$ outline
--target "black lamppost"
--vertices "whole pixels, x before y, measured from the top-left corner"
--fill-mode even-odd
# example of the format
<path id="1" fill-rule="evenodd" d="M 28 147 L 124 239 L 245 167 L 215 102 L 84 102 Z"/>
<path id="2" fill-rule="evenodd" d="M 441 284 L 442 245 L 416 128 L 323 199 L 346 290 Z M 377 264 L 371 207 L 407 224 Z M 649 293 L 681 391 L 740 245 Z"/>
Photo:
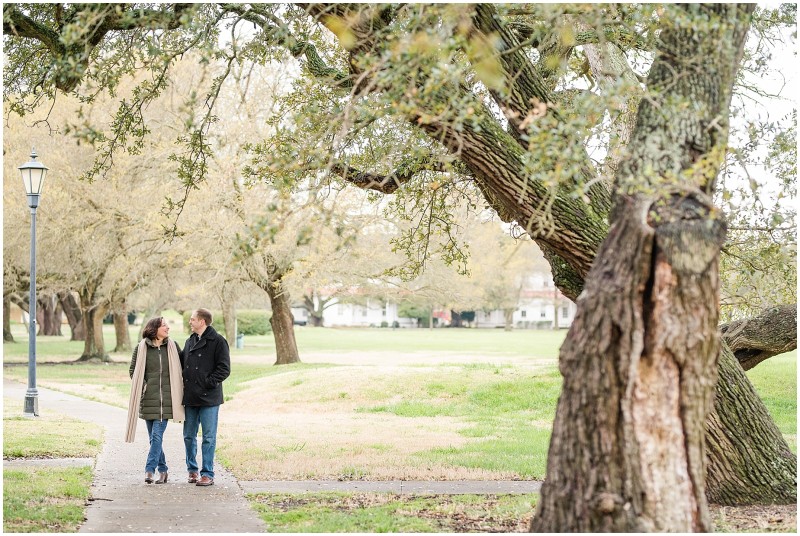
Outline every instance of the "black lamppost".
<path id="1" fill-rule="evenodd" d="M 38 416 L 38 391 L 36 387 L 36 303 L 36 212 L 48 168 L 40 162 L 36 161 L 37 153 L 32 149 L 30 161 L 19 167 L 31 211 L 31 236 L 29 322 L 30 333 L 29 338 L 28 387 L 25 398 L 24 409 L 24 416 Z"/>

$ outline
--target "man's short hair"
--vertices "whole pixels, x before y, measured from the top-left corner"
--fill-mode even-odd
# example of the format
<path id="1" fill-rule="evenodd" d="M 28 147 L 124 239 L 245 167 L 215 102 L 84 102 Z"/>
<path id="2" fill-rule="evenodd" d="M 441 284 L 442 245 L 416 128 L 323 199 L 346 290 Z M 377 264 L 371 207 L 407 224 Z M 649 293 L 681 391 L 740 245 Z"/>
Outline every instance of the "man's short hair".
<path id="1" fill-rule="evenodd" d="M 212 324 L 212 316 L 211 312 L 207 309 L 203 308 L 195 309 L 195 316 L 200 319 L 204 320 L 206 325 L 208 326 Z"/>

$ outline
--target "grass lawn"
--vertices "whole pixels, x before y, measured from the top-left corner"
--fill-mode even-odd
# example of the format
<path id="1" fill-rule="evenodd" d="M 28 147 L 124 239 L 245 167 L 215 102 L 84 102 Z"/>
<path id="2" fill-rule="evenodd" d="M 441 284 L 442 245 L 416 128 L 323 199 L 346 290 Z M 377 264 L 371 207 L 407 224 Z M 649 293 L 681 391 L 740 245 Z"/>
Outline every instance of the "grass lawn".
<path id="1" fill-rule="evenodd" d="M 552 423 L 561 385 L 556 352 L 565 332 L 450 329 L 420 330 L 299 328 L 296 333 L 303 363 L 275 367 L 271 336 L 246 338 L 245 349 L 232 351 L 232 373 L 224 385 L 226 402 L 221 409 L 217 456 L 241 480 L 296 479 L 436 480 L 459 479 L 541 479 L 544 475 Z M 536 496 L 402 496 L 382 494 L 255 494 L 247 497 L 273 532 L 446 532 L 525 531 Z M 112 355 L 114 363 L 63 363 L 75 359 L 83 347 L 62 337 L 39 347 L 39 361 L 60 363 L 37 366 L 38 384 L 126 408 L 130 386 L 128 371 L 129 352 Z M 747 373 L 793 449 L 796 445 L 796 351 L 767 361 Z M 39 484 L 37 473 L 5 472 L 7 483 L 20 478 L 37 487 L 25 504 L 35 505 L 36 497 L 52 495 L 54 503 L 67 505 L 73 483 L 85 478 L 79 474 L 50 472 L 56 482 Z M 27 424 L 13 413 L 7 414 L 5 451 L 37 456 L 35 446 L 67 457 L 65 440 L 33 439 L 25 444 L 12 436 L 26 435 L 14 427 Z M 27 361 L 27 346 L 23 331 L 16 330 L 17 343 L 3 345 L 7 356 L 4 376 L 26 382 L 27 367 L 8 363 Z M 752 518 L 768 524 L 783 512 L 747 515 L 730 510 L 714 514 L 716 524 L 741 532 L 762 525 L 746 525 Z M 6 530 L 71 531 L 69 522 L 43 520 L 27 528 L 5 524 Z M 34 518 L 39 515 L 7 499 L 5 508 L 18 508 L 21 518 L 6 513 L 6 520 Z M 173 338 L 183 340 L 182 328 L 173 324 Z M 107 326 L 107 341 L 113 341 L 113 331 Z"/>
<path id="2" fill-rule="evenodd" d="M 302 495 L 258 494 L 248 496 L 253 507 L 266 523 L 268 532 L 306 533 L 355 532 L 520 532 L 525 531 L 534 510 L 537 495 L 424 495 L 315 493 Z"/>
<path id="3" fill-rule="evenodd" d="M 92 467 L 47 468 L 25 467 L 16 467 L 3 470 L 3 532 L 75 532 L 84 518 L 85 505 L 92 479 Z M 102 427 L 95 424 L 79 421 L 47 409 L 36 419 L 21 417 L 23 401 L 3 398 L 3 458 L 43 458 L 94 457 L 100 451 L 102 444 Z"/>
<path id="4" fill-rule="evenodd" d="M 797 434 L 796 430 L 797 418 L 797 352 L 793 351 L 785 354 L 773 357 L 750 370 L 745 372 L 761 398 L 793 451 L 797 453 Z"/>
<path id="5" fill-rule="evenodd" d="M 527 358 L 552 359 L 556 356 L 567 330 L 516 330 L 509 332 L 499 329 L 433 329 L 349 328 L 318 328 L 295 326 L 295 332 L 300 355 L 316 353 L 400 352 L 404 353 L 433 352 L 463 353 L 503 356 L 518 356 Z M 37 336 L 37 361 L 52 361 L 56 362 L 74 360 L 82 354 L 84 345 L 83 341 L 69 341 L 69 329 L 66 325 L 62 327 L 63 336 Z M 23 324 L 11 323 L 11 330 L 16 342 L 3 344 L 4 358 L 5 363 L 28 363 L 28 335 Z M 231 345 L 231 355 L 263 355 L 265 363 L 272 364 L 275 359 L 275 346 L 272 334 L 261 336 L 245 336 L 245 349 L 237 349 Z M 104 325 L 104 337 L 106 349 L 115 361 L 130 361 L 131 352 L 112 352 L 116 344 L 113 325 Z M 179 321 L 170 319 L 171 335 L 182 347 L 188 335 Z M 129 331 L 132 343 L 137 341 L 140 326 L 130 326 Z"/>
<path id="6" fill-rule="evenodd" d="M 92 479 L 92 469 L 89 467 L 49 468 L 25 468 L 3 469 L 3 532 L 75 532 L 84 519 L 84 512 Z"/>
<path id="7" fill-rule="evenodd" d="M 511 332 L 488 329 L 363 329 L 297 328 L 297 340 L 304 363 L 278 367 L 272 366 L 271 337 L 247 337 L 245 350 L 232 351 L 232 375 L 224 384 L 226 402 L 222 410 L 218 454 L 240 479 L 249 480 L 306 478 L 381 479 L 515 478 L 536 479 L 543 478 L 552 422 L 561 384 L 557 366 L 557 349 L 566 332 L 519 330 Z M 128 353 L 115 363 L 42 365 L 37 369 L 39 384 L 126 408 L 129 392 Z M 768 360 L 747 373 L 792 447 L 796 449 L 796 352 Z M 63 355 L 74 344 L 63 340 L 57 345 L 39 349 L 42 362 Z M 25 366 L 5 366 L 5 376 L 24 382 L 27 372 Z M 16 327 L 17 342 L 3 348 L 27 347 L 21 325 Z M 182 340 L 182 326 L 173 322 L 173 337 Z M 109 340 L 113 340 L 112 326 L 107 326 Z"/>

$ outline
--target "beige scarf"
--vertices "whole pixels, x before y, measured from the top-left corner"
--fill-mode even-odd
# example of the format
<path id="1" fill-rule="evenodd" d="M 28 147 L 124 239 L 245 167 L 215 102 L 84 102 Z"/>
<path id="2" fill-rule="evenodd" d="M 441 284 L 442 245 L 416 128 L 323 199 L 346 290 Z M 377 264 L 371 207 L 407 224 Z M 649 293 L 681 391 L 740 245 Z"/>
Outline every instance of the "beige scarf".
<path id="1" fill-rule="evenodd" d="M 143 387 L 147 348 L 146 339 L 142 339 L 138 345 L 136 365 L 133 372 L 128 411 L 125 441 L 130 443 L 134 441 Z M 172 404 L 173 422 L 182 422 L 185 418 L 185 412 L 182 404 L 183 396 L 183 383 L 181 367 L 176 343 L 168 339 L 167 344 L 168 361 L 170 380 L 170 389 Z"/>

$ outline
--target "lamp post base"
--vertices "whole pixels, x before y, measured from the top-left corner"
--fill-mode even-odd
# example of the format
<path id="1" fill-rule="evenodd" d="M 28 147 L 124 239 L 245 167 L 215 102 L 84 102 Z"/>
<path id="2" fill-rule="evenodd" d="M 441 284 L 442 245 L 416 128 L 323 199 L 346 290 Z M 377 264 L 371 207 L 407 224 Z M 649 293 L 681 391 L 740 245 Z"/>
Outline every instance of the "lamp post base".
<path id="1" fill-rule="evenodd" d="M 35 417 L 39 416 L 38 396 L 38 392 L 33 392 L 33 393 L 29 390 L 26 394 L 25 398 L 23 415 L 27 417 Z"/>

